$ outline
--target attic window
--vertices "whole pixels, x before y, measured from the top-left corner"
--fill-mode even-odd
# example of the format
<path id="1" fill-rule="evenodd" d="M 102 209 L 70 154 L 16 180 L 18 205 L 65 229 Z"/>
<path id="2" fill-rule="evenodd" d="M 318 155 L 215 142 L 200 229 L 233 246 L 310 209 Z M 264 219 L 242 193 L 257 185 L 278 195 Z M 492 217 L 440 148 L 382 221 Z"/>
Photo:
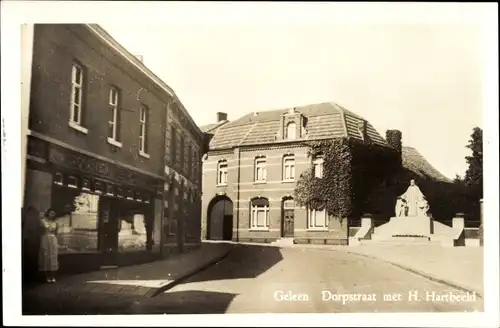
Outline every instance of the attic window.
<path id="1" fill-rule="evenodd" d="M 296 124 L 293 122 L 291 122 L 287 124 L 286 129 L 286 135 L 285 135 L 287 140 L 295 140 L 296 138 Z"/>

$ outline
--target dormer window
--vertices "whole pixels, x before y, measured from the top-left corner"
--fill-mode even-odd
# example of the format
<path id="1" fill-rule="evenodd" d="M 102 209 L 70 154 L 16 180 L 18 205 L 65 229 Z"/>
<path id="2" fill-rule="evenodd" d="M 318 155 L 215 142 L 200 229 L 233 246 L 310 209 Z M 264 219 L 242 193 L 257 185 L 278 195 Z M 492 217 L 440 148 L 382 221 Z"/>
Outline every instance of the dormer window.
<path id="1" fill-rule="evenodd" d="M 296 132 L 297 128 L 296 127 L 296 123 L 292 122 L 291 122 L 287 124 L 286 129 L 286 135 L 285 135 L 287 140 L 295 140 L 296 138 Z"/>

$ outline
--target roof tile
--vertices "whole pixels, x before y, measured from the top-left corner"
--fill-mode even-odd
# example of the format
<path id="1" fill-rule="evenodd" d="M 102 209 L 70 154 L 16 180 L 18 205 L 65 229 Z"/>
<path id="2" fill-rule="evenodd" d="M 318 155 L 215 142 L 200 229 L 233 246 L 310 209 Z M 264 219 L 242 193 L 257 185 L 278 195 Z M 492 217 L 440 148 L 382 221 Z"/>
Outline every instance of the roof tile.
<path id="1" fill-rule="evenodd" d="M 218 149 L 231 148 L 240 145 L 244 146 L 288 142 L 277 139 L 282 115 L 287 113 L 290 109 L 281 109 L 279 110 L 263 111 L 255 113 L 250 113 L 234 121 L 228 123 L 220 127 L 216 132 L 210 143 L 210 149 Z M 361 136 L 358 130 L 358 123 L 365 120 L 356 114 L 334 103 L 321 103 L 310 105 L 295 107 L 295 111 L 304 115 L 307 119 L 306 129 L 307 135 L 302 139 L 313 140 L 346 137 L 361 139 Z M 388 145 L 377 131 L 372 127 L 370 123 L 367 123 L 367 135 L 371 141 L 383 145 Z"/>

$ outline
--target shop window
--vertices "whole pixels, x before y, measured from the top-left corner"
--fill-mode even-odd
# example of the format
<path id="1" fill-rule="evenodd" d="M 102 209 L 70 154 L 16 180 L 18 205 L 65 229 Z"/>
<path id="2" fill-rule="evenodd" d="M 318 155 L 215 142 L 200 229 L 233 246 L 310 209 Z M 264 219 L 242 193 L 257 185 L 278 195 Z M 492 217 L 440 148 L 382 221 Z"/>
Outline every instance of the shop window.
<path id="1" fill-rule="evenodd" d="M 121 208 L 120 213 L 119 222 L 118 245 L 119 251 L 131 251 L 144 250 L 146 247 L 147 239 L 145 215 L 137 206 L 141 206 L 136 203 L 130 203 L 125 209 Z"/>
<path id="2" fill-rule="evenodd" d="M 97 251 L 98 235 L 98 212 L 99 196 L 84 192 L 81 192 L 75 189 L 73 190 L 59 188 L 53 192 L 53 207 L 62 209 L 61 212 L 65 214 L 57 218 L 58 234 L 57 236 L 61 253 L 84 253 Z"/>

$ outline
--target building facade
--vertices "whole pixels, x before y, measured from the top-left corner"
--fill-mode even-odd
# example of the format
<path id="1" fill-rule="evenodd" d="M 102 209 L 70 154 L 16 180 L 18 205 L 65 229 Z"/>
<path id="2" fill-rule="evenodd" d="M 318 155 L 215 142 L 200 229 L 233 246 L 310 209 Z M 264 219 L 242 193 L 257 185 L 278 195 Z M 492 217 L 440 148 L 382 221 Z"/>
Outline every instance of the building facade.
<path id="1" fill-rule="evenodd" d="M 322 178 L 324 158 L 320 156 L 313 158 L 309 156 L 309 147 L 304 145 L 304 141 L 321 140 L 346 137 L 354 138 L 388 147 L 387 143 L 373 127 L 363 118 L 334 103 L 324 103 L 288 109 L 251 113 L 239 119 L 222 125 L 212 133 L 208 152 L 203 159 L 202 233 L 204 238 L 242 241 L 271 242 L 283 237 L 293 238 L 296 243 L 307 242 L 315 242 L 333 244 L 346 244 L 348 239 L 348 221 L 329 217 L 324 211 L 315 211 L 299 205 L 294 201 L 294 192 L 297 180 L 304 171 L 312 167 L 316 176 Z"/>
<path id="2" fill-rule="evenodd" d="M 36 228 L 39 218 L 47 209 L 54 208 L 59 215 L 59 227 L 60 259 L 63 266 L 66 258 L 95 259 L 99 265 L 111 264 L 118 257 L 142 259 L 160 256 L 171 238 L 166 232 L 170 220 L 182 221 L 187 227 L 175 229 L 176 250 L 182 250 L 187 237 L 186 231 L 196 231 L 196 220 L 190 219 L 198 214 L 190 203 L 201 203 L 197 172 L 201 171 L 196 162 L 203 143 L 203 136 L 173 91 L 99 26 L 94 24 L 42 24 L 34 26 L 30 85 L 25 186 L 23 205 L 23 234 L 25 257 L 33 259 L 37 253 L 37 237 Z M 171 148 L 167 140 L 169 128 L 178 125 L 178 133 L 185 144 L 177 147 L 190 149 L 192 171 L 186 171 L 185 162 L 169 161 Z M 179 207 L 179 212 L 170 217 L 166 205 L 170 195 L 166 190 L 172 171 L 183 179 L 191 198 L 171 200 Z M 189 220 L 180 214 L 185 212 L 192 210 Z"/>

